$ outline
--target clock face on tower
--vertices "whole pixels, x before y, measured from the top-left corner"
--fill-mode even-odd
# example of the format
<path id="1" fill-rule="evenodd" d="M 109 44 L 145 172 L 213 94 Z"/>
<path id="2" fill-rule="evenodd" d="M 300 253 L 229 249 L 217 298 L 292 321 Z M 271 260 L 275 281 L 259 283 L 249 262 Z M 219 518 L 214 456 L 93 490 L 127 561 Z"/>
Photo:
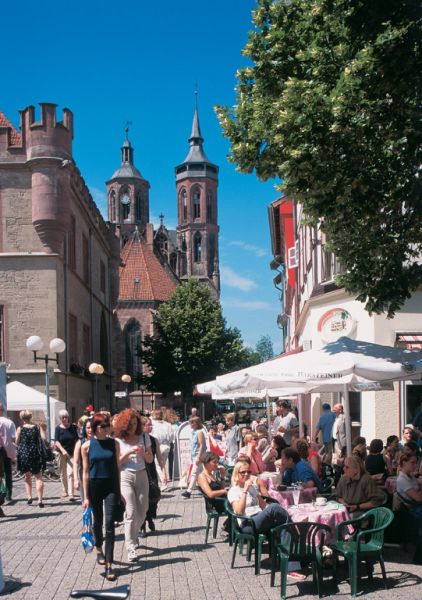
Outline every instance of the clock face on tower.
<path id="1" fill-rule="evenodd" d="M 124 205 L 129 205 L 130 203 L 130 199 L 128 195 L 129 194 L 124 194 L 121 200 L 121 203 Z"/>

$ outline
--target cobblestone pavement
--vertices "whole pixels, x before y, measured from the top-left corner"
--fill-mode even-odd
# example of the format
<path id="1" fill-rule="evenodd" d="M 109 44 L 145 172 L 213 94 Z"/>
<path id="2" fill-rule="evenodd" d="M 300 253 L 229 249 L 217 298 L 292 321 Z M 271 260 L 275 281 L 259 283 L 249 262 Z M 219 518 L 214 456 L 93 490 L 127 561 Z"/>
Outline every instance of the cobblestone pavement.
<path id="1" fill-rule="evenodd" d="M 194 495 L 190 500 L 181 499 L 179 490 L 170 490 L 164 494 L 159 507 L 159 516 L 156 522 L 157 532 L 141 541 L 139 563 L 132 565 L 127 564 L 123 541 L 123 527 L 118 528 L 115 552 L 116 567 L 120 573 L 117 584 L 130 583 L 132 588 L 131 599 L 164 600 L 220 600 L 254 599 L 265 600 L 278 600 L 280 596 L 279 579 L 276 587 L 270 589 L 268 561 L 264 562 L 260 577 L 255 576 L 251 565 L 242 557 L 237 558 L 235 569 L 230 568 L 231 551 L 228 544 L 220 537 L 204 545 L 204 531 L 205 515 L 202 498 Z M 39 509 L 35 502 L 31 507 L 26 504 L 22 481 L 14 485 L 16 504 L 4 506 L 5 517 L 0 519 L 0 548 L 7 587 L 3 596 L 16 600 L 66 600 L 73 588 L 87 588 L 96 589 L 112 587 L 101 575 L 103 568 L 96 564 L 94 554 L 85 555 L 80 544 L 81 506 L 60 498 L 60 483 L 46 483 L 45 508 Z M 361 585 L 365 599 L 369 600 L 393 598 L 422 599 L 422 568 L 409 564 L 410 555 L 395 547 L 385 548 L 386 567 L 389 580 L 389 591 L 383 590 L 379 566 L 375 567 L 374 583 L 370 584 L 364 576 Z M 348 598 L 350 587 L 344 579 L 345 571 L 340 569 L 339 574 L 341 580 L 338 586 L 333 583 L 329 571 L 324 582 L 325 597 Z M 304 583 L 288 583 L 288 598 L 315 599 L 312 581 L 309 576 Z"/>

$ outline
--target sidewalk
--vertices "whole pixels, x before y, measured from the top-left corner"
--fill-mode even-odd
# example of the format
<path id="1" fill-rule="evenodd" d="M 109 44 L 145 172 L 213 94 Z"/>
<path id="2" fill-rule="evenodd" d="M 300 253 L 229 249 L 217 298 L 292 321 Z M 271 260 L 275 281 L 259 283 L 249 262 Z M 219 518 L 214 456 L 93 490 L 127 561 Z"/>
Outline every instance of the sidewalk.
<path id="1" fill-rule="evenodd" d="M 189 500 L 181 499 L 178 489 L 165 492 L 159 506 L 159 516 L 156 522 L 157 532 L 141 541 L 139 564 L 128 565 L 124 548 L 123 527 L 118 528 L 115 552 L 116 568 L 121 572 L 116 585 L 128 583 L 132 586 L 131 599 L 140 600 L 254 600 L 280 600 L 279 577 L 275 588 L 270 588 L 268 564 L 266 560 L 259 577 L 254 576 L 253 567 L 242 557 L 237 557 L 234 570 L 230 568 L 231 551 L 228 544 L 219 538 L 205 546 L 204 541 L 205 515 L 202 498 L 195 495 Z M 67 600 L 72 589 L 112 587 L 101 575 L 103 567 L 97 566 L 94 554 L 85 555 L 80 544 L 81 506 L 60 498 L 60 483 L 45 483 L 45 509 L 39 509 L 36 504 L 28 506 L 25 499 L 23 482 L 17 482 L 15 486 L 14 496 L 17 501 L 13 506 L 3 506 L 6 517 L 0 519 L 0 549 L 8 592 L 1 596 L 16 600 Z M 410 555 L 397 548 L 385 548 L 385 554 L 389 591 L 383 590 L 379 566 L 375 567 L 374 584 L 367 583 L 366 575 L 362 580 L 365 600 L 388 600 L 395 599 L 418 600 L 422 597 L 422 568 L 409 564 Z M 340 570 L 341 581 L 337 589 L 328 573 L 324 583 L 325 597 L 350 598 L 349 585 L 344 579 L 345 570 Z M 287 598 L 315 599 L 312 580 L 310 576 L 304 583 L 288 583 Z"/>

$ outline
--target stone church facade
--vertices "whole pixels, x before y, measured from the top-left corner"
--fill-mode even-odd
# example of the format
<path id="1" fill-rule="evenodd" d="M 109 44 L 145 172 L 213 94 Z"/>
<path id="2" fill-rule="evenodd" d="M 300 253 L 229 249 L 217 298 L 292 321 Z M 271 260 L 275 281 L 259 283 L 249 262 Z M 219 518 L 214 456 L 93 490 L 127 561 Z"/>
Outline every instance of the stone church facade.
<path id="1" fill-rule="evenodd" d="M 16 129 L 4 114 L 0 112 L 0 361 L 8 364 L 8 381 L 16 380 L 41 390 L 45 387 L 43 363 L 35 364 L 24 343 L 30 335 L 41 335 L 47 348 L 50 339 L 60 337 L 66 341 L 66 348 L 51 378 L 51 394 L 64 401 L 75 419 L 87 403 L 115 407 L 115 390 L 122 390 L 121 376 L 126 373 L 133 377 L 142 369 L 135 350 L 146 334 L 153 334 L 153 316 L 160 306 L 183 281 L 192 276 L 209 286 L 213 296 L 218 299 L 219 291 L 217 201 L 218 167 L 209 162 L 204 152 L 197 107 L 194 116 L 188 156 L 176 169 L 176 194 L 178 225 L 175 231 L 166 229 L 162 215 L 157 231 L 149 220 L 149 183 L 134 164 L 134 151 L 127 134 L 121 149 L 121 164 L 107 182 L 108 221 L 103 219 L 72 157 L 73 114 L 65 108 L 61 119 L 55 104 L 41 103 L 39 119 L 32 105 L 21 112 L 21 130 Z M 92 361 L 104 365 L 104 374 L 95 380 L 87 369 Z"/>

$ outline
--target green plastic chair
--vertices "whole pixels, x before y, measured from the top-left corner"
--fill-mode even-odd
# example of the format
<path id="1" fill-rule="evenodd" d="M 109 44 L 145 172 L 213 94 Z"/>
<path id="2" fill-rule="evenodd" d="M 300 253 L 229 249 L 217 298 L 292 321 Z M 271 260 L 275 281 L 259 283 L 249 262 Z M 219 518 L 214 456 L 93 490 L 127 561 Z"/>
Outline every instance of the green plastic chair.
<path id="1" fill-rule="evenodd" d="M 244 544 L 246 543 L 247 549 L 246 559 L 250 562 L 253 548 L 254 552 L 255 575 L 259 575 L 263 544 L 267 542 L 271 546 L 271 532 L 265 533 L 258 533 L 252 517 L 236 514 L 232 509 L 227 499 L 225 505 L 226 512 L 229 516 L 231 521 L 230 525 L 233 548 L 231 564 L 231 568 L 234 568 L 235 560 L 238 547 L 241 554 L 242 554 Z M 243 532 L 238 522 L 239 517 L 244 522 L 251 526 L 253 533 L 247 533 Z"/>
<path id="2" fill-rule="evenodd" d="M 275 581 L 275 574 L 278 560 L 280 564 L 281 582 L 280 594 L 282 600 L 286 599 L 286 589 L 288 569 L 288 562 L 292 560 L 296 560 L 302 563 L 312 564 L 313 581 L 317 588 L 318 596 L 321 598 L 323 575 L 322 546 L 324 545 L 326 535 L 331 532 L 331 528 L 323 524 L 311 522 L 296 522 L 292 523 L 288 523 L 274 527 L 271 531 L 272 538 L 271 549 L 271 577 L 270 584 L 273 588 Z M 280 537 L 283 532 L 287 533 L 285 541 L 280 541 Z"/>
<path id="3" fill-rule="evenodd" d="M 387 589 L 387 581 L 384 560 L 382 554 L 385 530 L 390 524 L 394 517 L 393 512 L 389 509 L 385 507 L 377 507 L 379 508 L 370 509 L 358 518 L 342 522 L 336 528 L 336 541 L 330 544 L 334 554 L 333 556 L 334 578 L 336 578 L 338 554 L 341 554 L 347 560 L 349 569 L 349 576 L 351 588 L 351 596 L 356 596 L 358 588 L 358 565 L 361 560 L 375 559 L 380 562 L 385 589 Z M 351 539 L 344 540 L 343 530 L 350 526 L 356 529 Z M 359 528 L 364 521 L 369 522 L 369 528 L 361 529 Z"/>
<path id="4" fill-rule="evenodd" d="M 202 490 L 198 487 L 197 489 L 203 497 L 205 502 L 205 507 L 207 518 L 206 528 L 205 535 L 205 544 L 209 543 L 208 542 L 209 533 L 211 526 L 211 522 L 213 522 L 213 529 L 212 531 L 214 540 L 217 537 L 219 518 L 225 516 L 225 502 L 225 498 L 216 498 L 212 500 L 224 509 L 224 512 L 219 512 Z"/>

